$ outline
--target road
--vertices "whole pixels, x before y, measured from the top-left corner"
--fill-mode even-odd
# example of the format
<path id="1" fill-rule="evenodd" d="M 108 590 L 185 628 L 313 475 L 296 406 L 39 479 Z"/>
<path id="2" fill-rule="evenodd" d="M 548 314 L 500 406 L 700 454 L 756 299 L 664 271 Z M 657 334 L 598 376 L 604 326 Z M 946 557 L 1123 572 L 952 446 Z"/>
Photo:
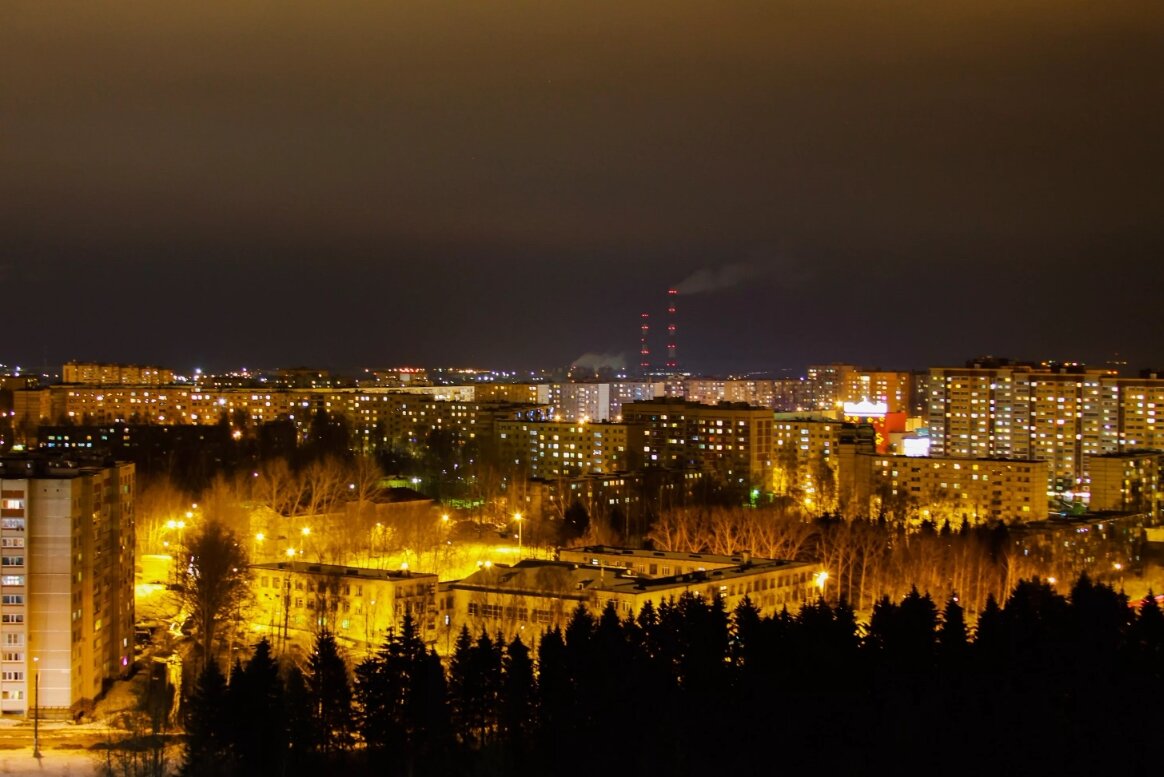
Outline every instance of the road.
<path id="1" fill-rule="evenodd" d="M 12 775 L 18 777 L 23 775 L 49 777 L 91 777 L 98 774 L 99 760 L 95 754 L 86 750 L 60 750 L 44 751 L 40 759 L 33 758 L 32 748 L 20 748 L 13 750 L 0 750 L 0 775 Z"/>

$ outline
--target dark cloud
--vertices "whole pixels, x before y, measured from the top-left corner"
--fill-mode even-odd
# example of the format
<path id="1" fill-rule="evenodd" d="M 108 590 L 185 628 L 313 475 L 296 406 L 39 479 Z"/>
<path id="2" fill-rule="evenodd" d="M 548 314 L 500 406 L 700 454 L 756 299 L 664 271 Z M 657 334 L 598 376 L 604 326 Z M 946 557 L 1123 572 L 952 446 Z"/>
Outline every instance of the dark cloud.
<path id="1" fill-rule="evenodd" d="M 168 362 L 356 364 L 467 361 L 517 366 L 566 362 L 574 353 L 637 353 L 638 313 L 662 309 L 667 284 L 699 274 L 719 290 L 682 303 L 681 350 L 685 363 L 706 369 L 753 368 L 835 357 L 908 365 L 961 359 L 969 349 L 1034 357 L 1070 351 L 1092 360 L 1119 349 L 1134 361 L 1160 363 L 1162 226 L 1164 9 L 1159 3 L 1024 0 L 927 3 L 864 0 L 592 3 L 472 2 L 210 2 L 187 6 L 134 1 L 40 3 L 17 0 L 5 6 L 0 34 L 0 256 L 16 269 L 0 274 L 0 326 L 26 335 L 5 345 L 17 357 L 145 359 Z"/>

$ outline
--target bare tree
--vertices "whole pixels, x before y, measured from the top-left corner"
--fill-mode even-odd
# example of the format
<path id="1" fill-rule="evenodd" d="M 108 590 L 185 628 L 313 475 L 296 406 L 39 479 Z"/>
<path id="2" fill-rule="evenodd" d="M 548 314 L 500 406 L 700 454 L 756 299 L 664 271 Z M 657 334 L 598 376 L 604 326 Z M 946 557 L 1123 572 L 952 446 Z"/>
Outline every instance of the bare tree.
<path id="1" fill-rule="evenodd" d="M 281 457 L 266 461 L 254 474 L 254 483 L 253 494 L 256 501 L 283 515 L 288 515 L 293 511 L 296 497 L 292 472 L 286 460 Z"/>
<path id="2" fill-rule="evenodd" d="M 243 505 L 244 499 L 244 489 L 240 479 L 220 473 L 203 493 L 199 501 L 205 514 L 214 516 L 216 520 L 240 536 L 248 534 L 250 529 L 250 515 Z"/>
<path id="3" fill-rule="evenodd" d="M 331 511 L 341 499 L 349 481 L 342 461 L 332 456 L 311 462 L 302 473 L 302 479 L 306 486 L 306 496 L 305 515 L 314 516 Z"/>
<path id="4" fill-rule="evenodd" d="M 348 468 L 347 473 L 347 492 L 344 496 L 344 500 L 357 502 L 357 512 L 362 515 L 370 504 L 372 499 L 380 490 L 380 482 L 383 477 L 383 473 L 375 458 L 370 455 L 362 455 L 355 458 Z"/>
<path id="5" fill-rule="evenodd" d="M 148 479 L 135 500 L 136 534 L 139 554 L 164 553 L 163 545 L 167 534 L 167 522 L 175 520 L 184 515 L 189 506 L 188 497 L 174 485 L 167 475 Z"/>

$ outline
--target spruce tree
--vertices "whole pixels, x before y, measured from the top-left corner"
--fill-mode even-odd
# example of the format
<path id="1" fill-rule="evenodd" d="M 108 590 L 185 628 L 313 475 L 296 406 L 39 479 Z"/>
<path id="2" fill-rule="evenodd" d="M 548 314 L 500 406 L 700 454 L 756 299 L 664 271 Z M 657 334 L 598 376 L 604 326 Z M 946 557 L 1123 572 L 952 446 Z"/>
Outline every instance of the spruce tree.
<path id="1" fill-rule="evenodd" d="M 270 643 L 264 637 L 255 647 L 255 652 L 246 666 L 235 670 L 229 693 L 231 712 L 236 722 L 233 729 L 234 747 L 241 770 L 244 774 L 275 777 L 282 774 L 287 749 L 286 716 L 283 687 L 277 664 L 272 656 Z"/>
<path id="2" fill-rule="evenodd" d="M 347 750 L 351 744 L 353 729 L 352 693 L 344 660 L 340 654 L 334 636 L 330 631 L 324 630 L 316 638 L 314 649 L 309 659 L 306 680 L 316 737 L 315 742 L 320 753 L 326 757 Z"/>
<path id="3" fill-rule="evenodd" d="M 520 772 L 530 746 L 536 718 L 536 686 L 533 662 L 530 652 L 518 635 L 506 646 L 503 667 L 500 706 L 501 712 L 499 724 L 500 734 L 504 747 L 516 769 Z"/>
<path id="4" fill-rule="evenodd" d="M 473 641 L 467 626 L 462 626 L 455 643 L 454 651 L 449 663 L 448 685 L 451 719 L 454 734 L 459 741 L 466 744 L 472 740 L 473 730 L 473 712 L 475 703 L 473 697 L 475 690 L 472 665 L 473 657 Z"/>
<path id="5" fill-rule="evenodd" d="M 230 718 L 226 680 L 215 660 L 209 660 L 204 665 L 196 681 L 193 692 L 187 700 L 185 707 L 185 721 L 187 734 L 186 753 L 179 772 L 183 777 L 226 777 L 233 774 L 233 754 L 231 749 Z"/>

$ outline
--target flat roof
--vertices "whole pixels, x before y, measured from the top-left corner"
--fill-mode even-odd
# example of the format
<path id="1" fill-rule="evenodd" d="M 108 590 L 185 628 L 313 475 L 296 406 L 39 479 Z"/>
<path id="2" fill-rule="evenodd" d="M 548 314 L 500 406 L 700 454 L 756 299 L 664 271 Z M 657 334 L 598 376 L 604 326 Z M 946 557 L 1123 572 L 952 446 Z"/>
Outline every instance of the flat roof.
<path id="1" fill-rule="evenodd" d="M 571 562 L 525 559 L 511 566 L 496 564 L 483 568 L 465 579 L 448 584 L 451 590 L 486 591 L 503 591 L 510 594 L 526 594 L 534 596 L 554 596 L 565 599 L 585 599 L 587 590 L 634 594 L 649 590 L 683 589 L 687 587 L 743 579 L 780 570 L 810 570 L 816 568 L 816 563 L 773 560 L 655 578 L 640 576 L 625 568 L 583 564 Z"/>
<path id="2" fill-rule="evenodd" d="M 366 579 L 399 580 L 411 578 L 437 578 L 436 573 L 407 570 L 394 570 L 354 567 L 342 565 L 315 563 L 303 561 L 290 561 L 253 564 L 249 568 L 277 572 L 289 572 Z"/>
<path id="3" fill-rule="evenodd" d="M 742 564 L 750 560 L 753 563 L 765 562 L 770 559 L 752 557 L 745 551 L 729 556 L 725 555 L 676 551 L 663 551 L 644 549 L 637 549 L 600 545 L 559 548 L 559 556 L 564 553 L 583 555 L 596 555 L 617 556 L 638 559 L 656 559 L 678 561 L 690 561 L 721 564 L 726 566 Z"/>

